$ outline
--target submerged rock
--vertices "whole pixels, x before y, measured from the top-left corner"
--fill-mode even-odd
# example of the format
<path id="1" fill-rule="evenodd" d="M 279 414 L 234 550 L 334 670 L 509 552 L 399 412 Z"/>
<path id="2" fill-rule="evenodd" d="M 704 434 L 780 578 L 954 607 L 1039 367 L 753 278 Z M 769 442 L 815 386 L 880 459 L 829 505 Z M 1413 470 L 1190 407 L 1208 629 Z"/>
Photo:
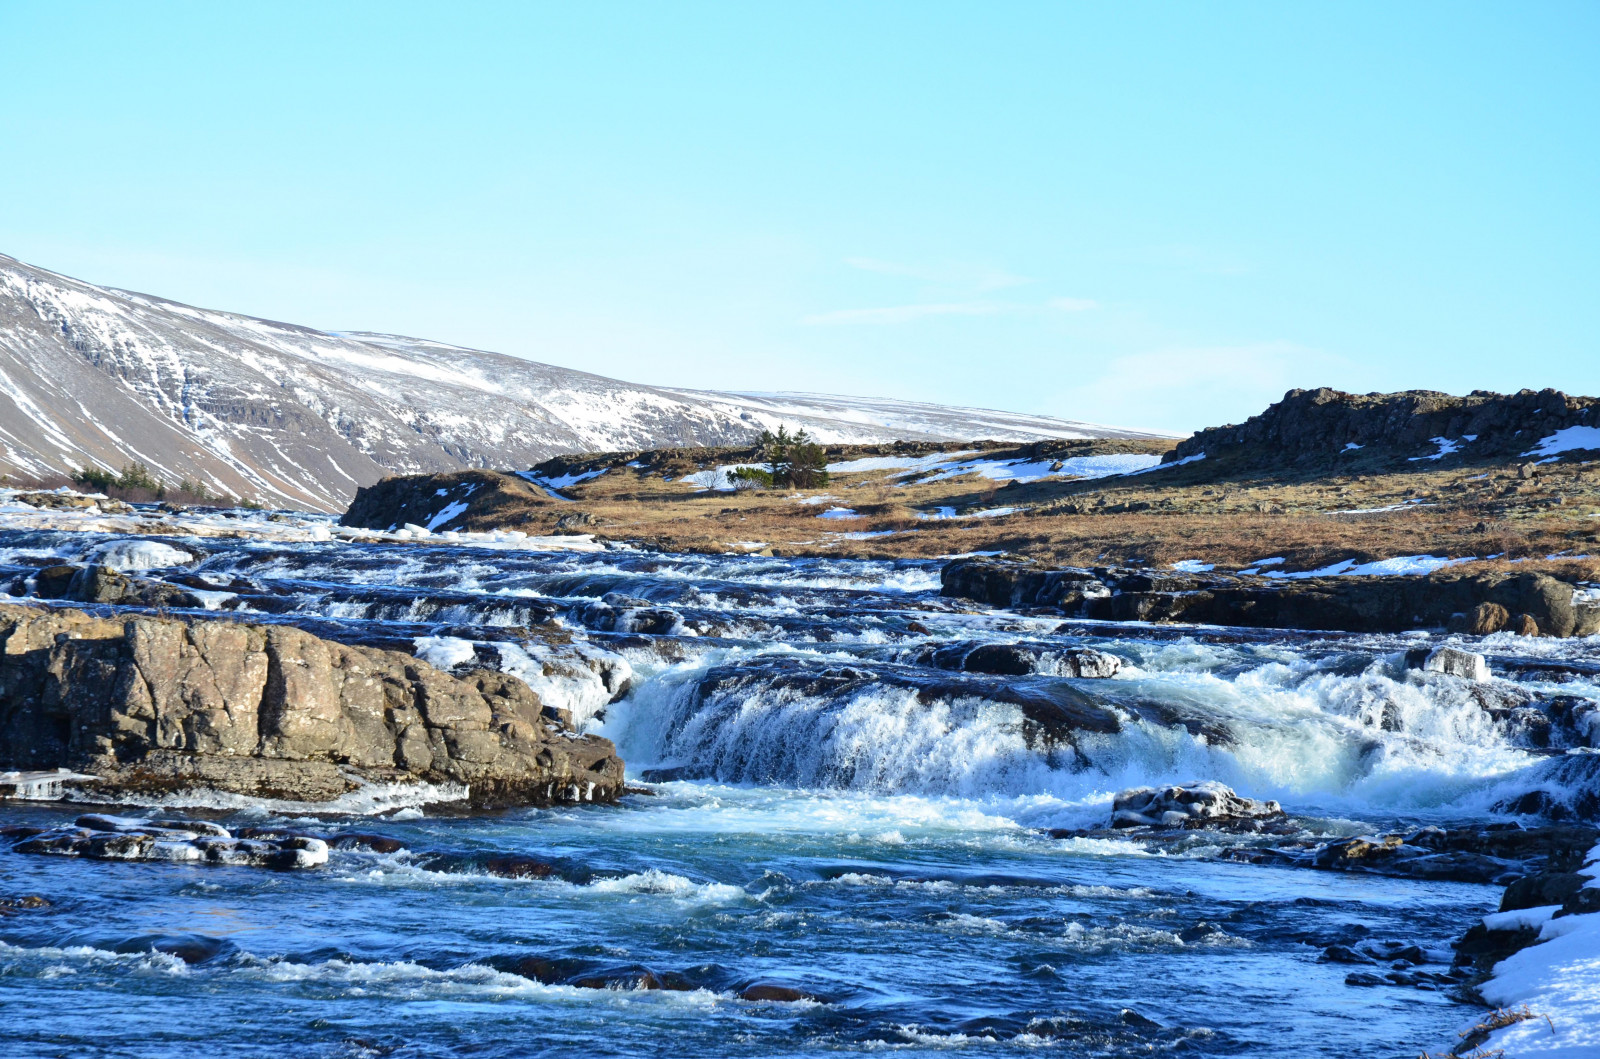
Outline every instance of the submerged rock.
<path id="1" fill-rule="evenodd" d="M 0 604 L 0 764 L 35 770 L 69 767 L 98 777 L 100 792 L 158 792 L 199 787 L 297 801 L 328 801 L 368 783 L 427 783 L 465 787 L 471 801 L 482 806 L 611 800 L 622 790 L 623 766 L 608 739 L 572 735 L 545 721 L 538 696 L 518 678 L 482 669 L 457 678 L 404 653 L 330 642 L 296 628 L 137 616 L 106 620 L 73 610 L 48 610 Z"/>
<path id="2" fill-rule="evenodd" d="M 42 831 L 13 845 L 15 853 L 72 856 L 103 860 L 158 861 L 283 869 L 311 868 L 327 862 L 329 845 L 320 839 L 306 836 L 263 838 L 236 837 L 220 826 L 202 821 L 129 819 L 89 814 L 78 818 L 75 823 Z"/>
<path id="3" fill-rule="evenodd" d="M 1260 801 L 1238 795 L 1232 789 L 1214 781 L 1206 781 L 1162 788 L 1137 788 L 1121 792 L 1114 799 L 1111 827 L 1116 828 L 1150 827 L 1176 829 L 1187 829 L 1219 826 L 1257 828 L 1263 821 L 1283 819 L 1286 815 L 1277 801 Z"/>

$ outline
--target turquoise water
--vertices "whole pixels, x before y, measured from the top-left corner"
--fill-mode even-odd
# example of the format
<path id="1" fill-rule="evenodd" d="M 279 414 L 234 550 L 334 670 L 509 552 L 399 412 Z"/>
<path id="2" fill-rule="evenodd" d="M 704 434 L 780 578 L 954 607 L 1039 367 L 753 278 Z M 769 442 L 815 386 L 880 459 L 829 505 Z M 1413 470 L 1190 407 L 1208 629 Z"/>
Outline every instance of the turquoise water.
<path id="1" fill-rule="evenodd" d="M 334 813 L 201 795 L 164 808 L 238 826 L 286 826 L 328 835 L 371 831 L 401 841 L 401 853 L 335 848 L 326 867 L 296 872 L 84 861 L 0 852 L 0 897 L 40 894 L 50 907 L 0 916 L 0 1053 L 9 1056 L 382 1056 L 949 1054 L 1408 1056 L 1445 1047 L 1472 1012 L 1439 991 L 1346 986 L 1348 967 L 1317 960 L 1325 946 L 1371 940 L 1421 944 L 1442 971 L 1450 941 L 1497 902 L 1498 889 L 1238 864 L 1216 858 L 1231 837 L 1201 837 L 1156 854 L 1122 840 L 1049 838 L 1043 829 L 1102 825 L 1119 787 L 1217 778 L 1252 796 L 1279 798 L 1311 835 L 1482 818 L 1501 787 L 1532 761 L 1457 683 L 1405 671 L 1406 638 L 1238 636 L 1217 630 L 1062 629 L 1060 620 L 973 611 L 937 597 L 937 564 L 678 556 L 626 551 L 584 555 L 336 543 L 287 546 L 207 539 L 187 566 L 145 574 L 206 578 L 242 616 L 500 664 L 620 746 L 632 777 L 669 777 L 614 805 L 469 817 L 383 791 Z M 925 648 L 956 642 L 1099 647 L 1124 663 L 1114 680 L 951 673 L 929 667 Z M 1066 688 L 1097 697 L 1124 718 L 1119 731 L 1051 739 L 1030 728 L 1018 707 Z M 24 593 L 32 568 L 84 556 L 96 541 L 83 535 L 0 533 L 0 573 Z M 517 629 L 550 618 L 577 637 L 587 663 L 562 669 Z M 0 805 L 0 824 L 68 821 L 83 807 Z M 502 878 L 488 869 L 507 855 L 551 865 L 545 878 Z M 1549 675 L 1505 672 L 1537 692 Z M 1567 674 L 1566 694 L 1594 691 Z"/>

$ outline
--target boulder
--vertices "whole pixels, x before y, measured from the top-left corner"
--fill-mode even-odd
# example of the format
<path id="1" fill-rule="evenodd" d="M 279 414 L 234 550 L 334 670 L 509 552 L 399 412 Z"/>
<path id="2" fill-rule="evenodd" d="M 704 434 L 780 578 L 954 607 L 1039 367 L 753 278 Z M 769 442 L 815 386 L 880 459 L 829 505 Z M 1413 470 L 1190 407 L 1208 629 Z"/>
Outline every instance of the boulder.
<path id="1" fill-rule="evenodd" d="M 1150 827 L 1169 829 L 1188 829 L 1206 827 L 1226 827 L 1256 829 L 1265 821 L 1282 819 L 1286 815 L 1276 801 L 1259 801 L 1238 795 L 1232 789 L 1212 780 L 1162 788 L 1135 788 L 1118 793 L 1114 799 L 1111 826 L 1115 828 Z"/>
<path id="2" fill-rule="evenodd" d="M 368 782 L 461 785 L 479 806 L 611 800 L 622 791 L 623 766 L 609 740 L 566 733 L 546 723 L 538 695 L 515 677 L 483 669 L 454 677 L 404 653 L 330 642 L 296 628 L 141 616 L 100 618 L 75 610 L 48 610 L 0 604 L 0 765 L 34 770 L 69 768 L 99 777 L 102 792 L 160 792 L 197 787 L 301 801 L 327 801 Z"/>
<path id="3" fill-rule="evenodd" d="M 1511 615 L 1505 607 L 1497 603 L 1483 602 L 1473 609 L 1470 616 L 1470 622 L 1466 631 L 1474 635 L 1488 635 L 1502 630 L 1511 622 Z"/>

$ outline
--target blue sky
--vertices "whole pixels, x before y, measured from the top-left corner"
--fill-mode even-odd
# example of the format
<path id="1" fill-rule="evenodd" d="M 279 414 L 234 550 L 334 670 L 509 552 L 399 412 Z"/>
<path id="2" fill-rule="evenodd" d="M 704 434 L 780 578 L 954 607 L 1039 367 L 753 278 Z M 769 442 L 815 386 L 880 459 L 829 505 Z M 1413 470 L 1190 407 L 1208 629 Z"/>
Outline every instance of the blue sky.
<path id="1" fill-rule="evenodd" d="M 1179 430 L 1245 418 L 1294 385 L 1362 390 L 1548 387 L 1600 394 L 1600 3 L 940 4 L 89 4 L 0 2 L 0 252 L 88 280 L 319 327 L 392 331 L 487 348 L 647 383 L 734 389 L 803 389 L 933 400 Z"/>

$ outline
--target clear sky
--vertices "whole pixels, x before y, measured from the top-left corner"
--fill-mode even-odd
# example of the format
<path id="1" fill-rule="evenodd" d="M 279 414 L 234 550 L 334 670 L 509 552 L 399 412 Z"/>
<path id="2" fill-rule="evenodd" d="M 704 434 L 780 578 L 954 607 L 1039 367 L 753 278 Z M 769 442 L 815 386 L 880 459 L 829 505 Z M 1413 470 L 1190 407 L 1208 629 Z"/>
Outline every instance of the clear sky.
<path id="1" fill-rule="evenodd" d="M 733 389 L 802 389 L 944 401 L 1150 427 L 1188 429 L 1247 417 L 1291 386 L 1464 391 L 1549 386 L 1600 394 L 1600 3 L 665 3 L 0 3 L 0 253 L 99 283 L 330 329 L 383 330 L 486 348 L 648 383 Z"/>

